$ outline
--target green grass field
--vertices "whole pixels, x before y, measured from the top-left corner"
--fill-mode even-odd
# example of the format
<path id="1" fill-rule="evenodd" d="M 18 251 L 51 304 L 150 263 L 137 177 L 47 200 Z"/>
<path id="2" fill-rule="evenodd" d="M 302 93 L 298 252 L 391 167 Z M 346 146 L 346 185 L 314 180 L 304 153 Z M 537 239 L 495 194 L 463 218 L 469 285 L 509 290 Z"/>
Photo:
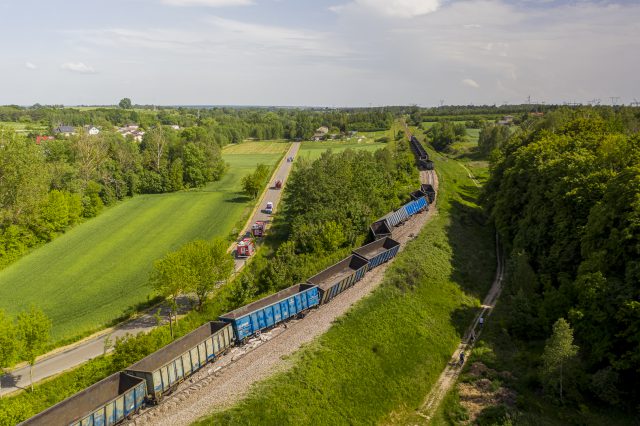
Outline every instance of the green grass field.
<path id="1" fill-rule="evenodd" d="M 339 153 L 348 149 L 359 150 L 375 151 L 384 147 L 387 144 L 383 143 L 374 142 L 372 138 L 368 137 L 364 137 L 362 142 L 357 142 L 357 139 L 342 141 L 329 141 L 307 142 L 303 142 L 299 154 L 299 158 L 304 158 L 310 160 L 314 160 L 320 157 L 325 152 L 330 149 L 335 153 Z"/>
<path id="2" fill-rule="evenodd" d="M 19 133 L 27 133 L 31 131 L 47 131 L 47 126 L 42 125 L 38 123 L 32 123 L 10 122 L 4 122 L 0 121 L 0 127 L 11 129 Z"/>
<path id="3" fill-rule="evenodd" d="M 213 183 L 202 189 L 168 194 L 137 196 L 110 208 L 97 217 L 74 228 L 50 243 L 36 250 L 0 272 L 0 308 L 13 315 L 33 303 L 43 309 L 53 322 L 53 338 L 57 341 L 88 333 L 107 324 L 126 313 L 132 306 L 146 301 L 151 290 L 147 285 L 147 278 L 154 261 L 188 241 L 201 238 L 226 237 L 251 210 L 252 202 L 240 193 L 240 179 L 254 169 L 258 162 L 274 166 L 290 144 L 271 142 L 254 142 L 225 148 L 222 155 L 231 166 L 221 181 Z"/>
<path id="4" fill-rule="evenodd" d="M 202 420 L 200 424 L 360 424 L 399 423 L 419 424 L 424 421 L 414 414 L 445 365 L 492 281 L 495 265 L 493 230 L 485 225 L 481 209 L 476 203 L 479 191 L 453 159 L 435 163 L 441 181 L 438 206 L 439 213 L 406 248 L 386 274 L 381 286 L 344 316 L 338 319 L 330 330 L 307 347 L 293 355 L 294 367 L 254 386 L 249 396 L 232 408 Z"/>

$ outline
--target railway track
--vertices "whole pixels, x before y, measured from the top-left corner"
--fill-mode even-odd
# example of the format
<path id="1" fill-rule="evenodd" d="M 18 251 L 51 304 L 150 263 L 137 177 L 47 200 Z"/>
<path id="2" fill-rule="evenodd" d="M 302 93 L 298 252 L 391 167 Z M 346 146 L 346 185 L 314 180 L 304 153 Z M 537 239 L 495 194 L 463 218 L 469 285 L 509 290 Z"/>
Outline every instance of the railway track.
<path id="1" fill-rule="evenodd" d="M 273 349 L 286 344 L 286 340 L 296 340 L 299 334 L 304 334 L 309 341 L 316 336 L 303 330 L 313 322 L 326 322 L 328 328 L 335 318 L 343 314 L 340 310 L 332 313 L 330 318 L 323 318 L 328 310 L 326 306 L 319 310 L 313 310 L 306 315 L 310 318 L 292 320 L 249 340 L 245 346 L 233 348 L 211 365 L 202 369 L 183 382 L 170 394 L 164 397 L 161 404 L 147 408 L 125 424 L 137 425 L 162 424 L 170 424 L 174 422 L 168 415 L 176 415 L 171 411 L 183 409 L 186 417 L 180 417 L 180 421 L 188 425 L 187 417 L 193 416 L 195 421 L 200 416 L 194 415 L 195 409 L 182 406 L 185 402 L 199 399 L 200 395 L 210 393 L 205 391 L 214 388 L 227 377 L 227 381 L 239 375 L 237 369 L 245 372 L 240 374 L 249 375 L 248 368 L 253 369 L 255 363 L 263 364 L 270 362 L 264 358 L 278 358 L 271 361 L 274 365 L 282 365 L 282 355 L 278 356 L 278 352 L 281 348 Z M 435 203 L 430 206 L 430 211 L 421 213 L 393 231 L 393 238 L 402 243 L 401 250 L 405 247 L 407 242 L 415 237 L 429 217 L 435 213 Z M 349 288 L 327 307 L 334 308 L 338 302 L 345 304 L 345 310 L 358 300 L 368 294 L 377 284 L 373 285 L 369 290 L 362 290 L 363 283 L 359 283 L 359 287 Z M 434 170 L 421 170 L 420 175 L 420 183 L 431 184 L 437 190 L 438 180 Z M 377 270 L 378 275 L 369 279 L 380 282 L 390 262 Z M 249 377 L 244 384 L 247 389 L 255 382 L 263 378 L 258 377 L 253 380 Z M 286 350 L 291 353 L 299 349 L 297 343 Z M 249 364 L 250 368 L 240 364 Z M 243 395 L 233 395 L 233 397 L 240 397 Z M 347 300 L 355 299 L 352 303 Z M 355 293 L 360 291 L 362 295 Z"/>

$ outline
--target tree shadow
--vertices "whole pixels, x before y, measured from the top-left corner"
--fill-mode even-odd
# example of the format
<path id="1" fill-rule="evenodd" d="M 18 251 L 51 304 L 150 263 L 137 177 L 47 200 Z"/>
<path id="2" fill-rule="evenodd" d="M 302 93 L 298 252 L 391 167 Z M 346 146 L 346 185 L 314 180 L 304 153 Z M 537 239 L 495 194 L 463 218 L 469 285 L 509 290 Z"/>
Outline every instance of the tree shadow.
<path id="1" fill-rule="evenodd" d="M 492 226 L 487 225 L 487 219 L 481 207 L 464 203 L 453 199 L 450 204 L 451 221 L 446 231 L 450 246 L 452 250 L 451 262 L 452 270 L 450 279 L 457 284 L 466 295 L 479 301 L 483 300 L 494 280 L 496 267 L 494 230 Z M 477 313 L 479 308 L 470 301 L 456 310 L 451 314 L 451 322 L 459 333 L 463 336 L 469 324 Z M 460 198 L 474 204 L 477 200 L 461 195 Z"/>
<path id="2" fill-rule="evenodd" d="M 234 203 L 238 203 L 242 204 L 251 201 L 251 198 L 245 195 L 240 195 L 233 198 L 226 199 L 225 202 Z"/>

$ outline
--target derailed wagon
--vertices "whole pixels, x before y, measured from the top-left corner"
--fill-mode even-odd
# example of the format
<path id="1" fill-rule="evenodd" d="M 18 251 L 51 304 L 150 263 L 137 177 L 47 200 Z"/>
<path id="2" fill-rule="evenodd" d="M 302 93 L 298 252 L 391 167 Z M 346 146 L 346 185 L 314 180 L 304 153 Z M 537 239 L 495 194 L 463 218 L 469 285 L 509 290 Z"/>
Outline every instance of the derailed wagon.
<path id="1" fill-rule="evenodd" d="M 427 198 L 427 199 L 430 204 L 434 202 L 436 197 L 436 192 L 434 188 L 431 184 L 422 184 L 421 187 L 421 191 L 426 194 Z"/>
<path id="2" fill-rule="evenodd" d="M 398 252 L 400 247 L 400 243 L 388 237 L 386 238 L 380 239 L 354 250 L 353 253 L 359 256 L 367 261 L 367 271 L 368 271 L 388 261 L 392 258 L 395 257 Z"/>
<path id="3" fill-rule="evenodd" d="M 232 325 L 237 340 L 241 341 L 257 333 L 274 326 L 290 318 L 303 313 L 312 308 L 319 305 L 319 296 L 318 289 L 315 285 L 303 284 L 297 284 L 245 306 L 220 316 L 219 319 Z"/>
<path id="4" fill-rule="evenodd" d="M 232 328 L 229 324 L 219 321 L 213 321 L 199 327 L 190 333 L 178 339 L 127 368 L 126 373 L 145 380 L 148 391 L 147 400 L 157 403 L 163 395 L 175 388 L 178 384 L 208 363 L 213 361 L 233 345 L 235 340 Z"/>
<path id="5" fill-rule="evenodd" d="M 119 371 L 84 390 L 68 398 L 48 409 L 32 417 L 21 424 L 27 426 L 45 426 L 60 425 L 83 426 L 87 425 L 100 426 L 107 426 L 114 425 L 129 417 L 141 409 L 145 403 L 146 388 L 144 380 Z"/>
<path id="6" fill-rule="evenodd" d="M 367 270 L 368 264 L 367 260 L 357 255 L 353 255 L 333 265 L 312 277 L 307 280 L 309 284 L 317 285 L 320 293 L 320 303 L 324 304 L 328 302 L 336 296 L 362 279 Z"/>
<path id="7" fill-rule="evenodd" d="M 406 221 L 412 216 L 418 213 L 428 209 L 427 195 L 421 190 L 411 193 L 412 200 L 405 204 L 397 210 L 390 213 L 372 224 L 370 228 L 375 240 L 378 239 L 392 236 L 393 228 L 400 225 Z"/>

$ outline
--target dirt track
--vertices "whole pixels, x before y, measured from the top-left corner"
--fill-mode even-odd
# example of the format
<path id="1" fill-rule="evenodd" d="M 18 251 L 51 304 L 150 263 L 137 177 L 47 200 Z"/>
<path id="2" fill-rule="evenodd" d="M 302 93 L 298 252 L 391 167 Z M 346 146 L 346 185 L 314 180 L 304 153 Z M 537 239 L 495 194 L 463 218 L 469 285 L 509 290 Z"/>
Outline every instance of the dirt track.
<path id="1" fill-rule="evenodd" d="M 291 361 L 286 360 L 287 356 L 295 352 L 304 344 L 310 342 L 330 328 L 334 320 L 345 313 L 353 305 L 372 291 L 381 283 L 389 262 L 366 274 L 362 280 L 327 304 L 309 313 L 305 319 L 288 323 L 286 327 L 280 326 L 254 339 L 242 348 L 234 348 L 231 352 L 209 367 L 204 369 L 182 384 L 175 393 L 165 399 L 160 405 L 147 410 L 131 422 L 137 425 L 187 425 L 215 410 L 219 410 L 229 406 L 246 396 L 252 385 L 292 366 Z M 408 241 L 414 238 L 425 224 L 437 211 L 433 204 L 428 213 L 419 214 L 394 231 L 393 238 L 400 242 L 402 250 Z M 430 183 L 437 189 L 437 177 L 434 171 L 422 171 L 421 176 L 422 183 Z"/>
<path id="2" fill-rule="evenodd" d="M 475 341 L 481 333 L 483 327 L 479 325 L 479 319 L 483 317 L 486 321 L 490 315 L 501 292 L 504 275 L 504 264 L 500 250 L 498 238 L 496 233 L 496 248 L 497 264 L 496 275 L 493 283 L 483 302 L 481 311 L 476 316 L 466 332 L 463 340 L 455 350 L 449 362 L 428 395 L 420 409 L 418 410 L 418 414 L 427 420 L 427 422 L 431 420 L 442 400 L 457 380 L 462 368 L 459 364 L 459 356 L 463 350 L 466 356 L 465 363 L 473 348 Z M 475 338 L 471 339 L 472 334 Z"/>

